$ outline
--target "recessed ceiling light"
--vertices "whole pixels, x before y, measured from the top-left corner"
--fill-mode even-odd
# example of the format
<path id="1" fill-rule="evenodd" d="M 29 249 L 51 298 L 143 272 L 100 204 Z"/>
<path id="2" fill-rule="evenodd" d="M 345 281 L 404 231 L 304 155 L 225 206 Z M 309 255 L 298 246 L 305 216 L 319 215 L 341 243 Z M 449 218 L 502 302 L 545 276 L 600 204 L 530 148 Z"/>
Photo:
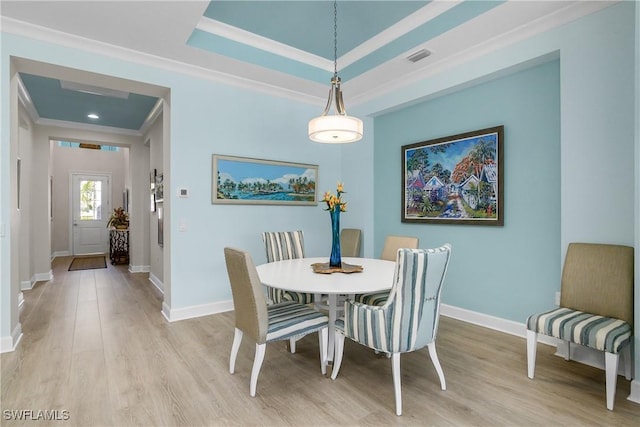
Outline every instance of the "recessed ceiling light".
<path id="1" fill-rule="evenodd" d="M 91 119 L 99 119 L 99 116 L 97 114 L 93 113 L 89 114 L 86 116 Z"/>

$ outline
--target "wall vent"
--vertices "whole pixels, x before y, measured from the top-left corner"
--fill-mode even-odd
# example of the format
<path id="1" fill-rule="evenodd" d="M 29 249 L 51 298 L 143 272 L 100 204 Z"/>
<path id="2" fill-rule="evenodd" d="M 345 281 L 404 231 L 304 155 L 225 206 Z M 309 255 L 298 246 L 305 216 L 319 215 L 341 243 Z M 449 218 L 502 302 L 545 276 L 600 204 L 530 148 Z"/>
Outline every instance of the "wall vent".
<path id="1" fill-rule="evenodd" d="M 417 51 L 405 58 L 412 62 L 415 63 L 431 55 L 430 51 L 426 49 L 422 49 L 418 51 Z"/>

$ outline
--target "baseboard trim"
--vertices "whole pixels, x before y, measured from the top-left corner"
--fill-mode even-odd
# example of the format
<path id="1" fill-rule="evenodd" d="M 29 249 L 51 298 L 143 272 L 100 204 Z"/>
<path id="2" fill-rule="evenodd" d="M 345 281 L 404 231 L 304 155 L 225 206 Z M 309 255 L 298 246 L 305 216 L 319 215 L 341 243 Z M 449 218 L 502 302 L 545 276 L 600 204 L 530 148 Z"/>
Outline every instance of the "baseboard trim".
<path id="1" fill-rule="evenodd" d="M 31 290 L 32 289 L 35 282 L 34 278 L 30 280 L 20 282 L 20 290 L 23 291 Z"/>
<path id="2" fill-rule="evenodd" d="M 57 257 L 71 256 L 71 252 L 69 251 L 54 251 L 51 256 L 51 260 L 53 260 Z"/>
<path id="3" fill-rule="evenodd" d="M 452 318 L 512 335 L 524 338 L 526 338 L 526 326 L 525 324 L 485 314 L 453 306 L 445 304 L 441 304 L 441 309 L 440 313 L 444 316 Z M 555 338 L 542 335 L 538 335 L 538 342 L 548 345 L 557 346 L 557 341 Z"/>
<path id="4" fill-rule="evenodd" d="M 150 271 L 150 266 L 148 265 L 138 265 L 140 266 L 129 265 L 128 271 L 131 273 L 146 273 Z"/>
<path id="5" fill-rule="evenodd" d="M 640 403 L 640 381 L 638 380 L 631 380 L 630 394 L 627 399 L 631 401 L 636 403 Z"/>
<path id="6" fill-rule="evenodd" d="M 45 273 L 37 273 L 34 275 L 32 280 L 34 285 L 36 282 L 43 281 L 49 281 L 53 279 L 53 273 L 51 269 L 49 272 Z"/>
<path id="7" fill-rule="evenodd" d="M 164 293 L 164 287 L 163 282 L 156 277 L 153 273 L 149 273 L 149 280 L 163 295 Z"/>
<path id="8" fill-rule="evenodd" d="M 209 315 L 232 311 L 234 308 L 232 300 L 218 302 L 199 305 L 197 305 L 176 309 L 172 309 L 164 303 L 162 313 L 169 322 L 184 320 Z"/>
<path id="9" fill-rule="evenodd" d="M 22 308 L 24 304 L 24 295 L 22 291 L 18 293 L 18 306 L 19 310 L 22 309 Z"/>
<path id="10" fill-rule="evenodd" d="M 441 304 L 441 315 L 516 336 L 526 338 L 526 324 L 500 318 L 444 304 Z M 571 360 L 577 362 L 604 370 L 604 353 L 579 345 L 571 345 Z M 540 334 L 538 334 L 538 343 L 542 343 L 548 345 L 556 347 L 556 356 L 565 358 L 565 352 L 563 346 L 558 346 L 559 341 L 555 338 Z M 632 401 L 640 403 L 640 382 L 634 380 L 631 384 L 631 393 L 628 399 Z M 621 363 L 618 371 L 619 375 L 624 375 L 624 364 Z M 634 371 L 632 362 L 632 376 Z"/>
<path id="11" fill-rule="evenodd" d="M 18 323 L 10 336 L 0 338 L 0 353 L 3 353 L 15 351 L 23 335 L 20 322 Z"/>

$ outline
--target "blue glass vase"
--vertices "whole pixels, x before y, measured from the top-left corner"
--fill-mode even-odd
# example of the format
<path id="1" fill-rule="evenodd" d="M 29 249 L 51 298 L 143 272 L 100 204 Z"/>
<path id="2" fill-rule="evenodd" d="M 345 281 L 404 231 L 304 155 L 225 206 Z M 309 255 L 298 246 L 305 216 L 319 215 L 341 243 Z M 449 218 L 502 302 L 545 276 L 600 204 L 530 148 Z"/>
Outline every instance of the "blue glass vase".
<path id="1" fill-rule="evenodd" d="M 340 210 L 341 209 L 337 208 L 330 212 L 332 231 L 332 245 L 330 258 L 329 263 L 330 267 L 342 268 L 341 261 L 340 234 Z"/>

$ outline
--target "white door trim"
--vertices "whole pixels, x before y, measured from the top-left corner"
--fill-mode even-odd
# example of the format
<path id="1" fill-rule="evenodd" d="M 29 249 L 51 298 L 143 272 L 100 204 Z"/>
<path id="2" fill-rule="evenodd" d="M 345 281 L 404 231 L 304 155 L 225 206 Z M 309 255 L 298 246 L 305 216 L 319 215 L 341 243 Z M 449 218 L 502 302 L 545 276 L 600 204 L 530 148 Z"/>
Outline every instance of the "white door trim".
<path id="1" fill-rule="evenodd" d="M 106 195 L 107 201 L 107 214 L 111 213 L 112 193 L 112 176 L 111 172 L 82 171 L 72 170 L 69 173 L 69 190 L 68 213 L 68 222 L 69 248 L 72 256 L 76 251 L 74 247 L 74 222 L 73 190 L 74 192 L 73 184 L 75 176 L 84 175 L 100 177 L 105 177 L 109 183 L 109 191 Z"/>

